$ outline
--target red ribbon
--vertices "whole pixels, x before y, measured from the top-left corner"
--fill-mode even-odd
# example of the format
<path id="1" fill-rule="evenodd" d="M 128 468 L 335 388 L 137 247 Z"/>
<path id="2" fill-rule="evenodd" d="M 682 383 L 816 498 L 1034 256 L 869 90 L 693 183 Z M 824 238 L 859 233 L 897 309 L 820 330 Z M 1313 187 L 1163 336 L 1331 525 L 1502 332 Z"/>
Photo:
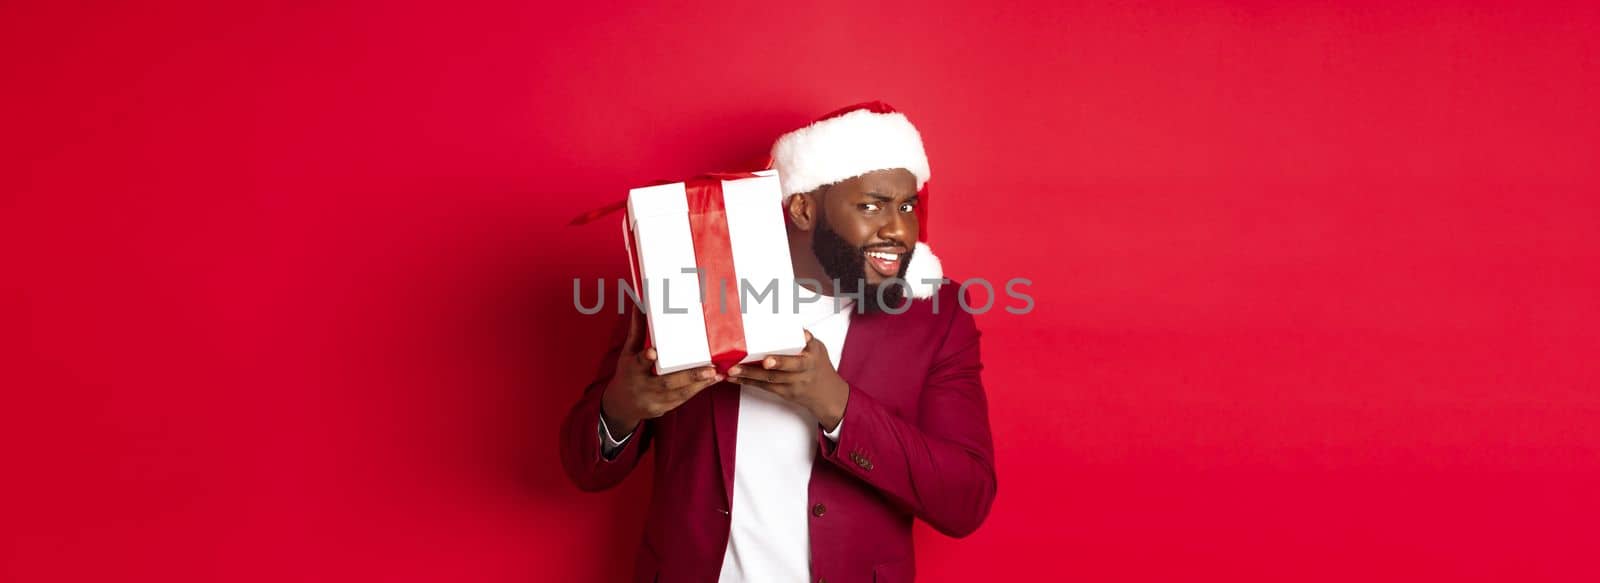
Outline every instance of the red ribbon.
<path id="1" fill-rule="evenodd" d="M 722 185 L 723 181 L 756 177 L 750 173 L 705 174 L 685 181 L 690 228 L 693 237 L 696 260 L 702 284 L 702 308 L 712 362 L 718 371 L 724 374 L 748 355 L 739 303 L 738 279 L 734 267 Z"/>
<path id="2" fill-rule="evenodd" d="M 583 213 L 571 220 L 568 225 L 573 226 L 583 225 L 625 208 L 627 203 L 627 198 L 623 199 Z"/>

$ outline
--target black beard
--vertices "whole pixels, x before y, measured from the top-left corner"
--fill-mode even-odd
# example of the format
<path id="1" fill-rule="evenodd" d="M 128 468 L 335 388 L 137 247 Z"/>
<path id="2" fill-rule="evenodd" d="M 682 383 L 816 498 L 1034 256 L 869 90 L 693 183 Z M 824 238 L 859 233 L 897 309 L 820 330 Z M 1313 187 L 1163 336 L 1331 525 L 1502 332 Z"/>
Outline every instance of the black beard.
<path id="1" fill-rule="evenodd" d="M 900 308 L 905 301 L 906 287 L 898 282 L 887 281 L 882 284 L 870 284 L 865 281 L 865 247 L 856 247 L 843 240 L 831 227 L 825 217 L 819 216 L 818 226 L 813 237 L 812 249 L 824 271 L 830 278 L 838 282 L 838 294 L 854 294 L 859 292 L 858 313 L 883 313 L 885 306 Z M 895 277 L 903 279 L 913 252 L 908 252 L 902 258 L 900 267 Z M 878 303 L 880 288 L 882 293 L 882 304 Z"/>

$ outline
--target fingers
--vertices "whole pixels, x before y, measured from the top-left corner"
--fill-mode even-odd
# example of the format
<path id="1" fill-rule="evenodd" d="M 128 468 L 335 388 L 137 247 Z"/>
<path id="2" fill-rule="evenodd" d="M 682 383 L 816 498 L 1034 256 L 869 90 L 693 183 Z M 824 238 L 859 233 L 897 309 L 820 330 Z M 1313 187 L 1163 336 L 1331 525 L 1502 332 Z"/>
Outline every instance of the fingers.
<path id="1" fill-rule="evenodd" d="M 628 332 L 626 340 L 624 344 L 624 349 L 631 353 L 637 353 L 643 346 L 643 340 L 645 336 L 645 319 L 638 308 L 630 309 L 630 320 Z"/>
<path id="2" fill-rule="evenodd" d="M 826 345 L 816 338 L 807 330 L 805 334 L 807 341 L 804 351 L 806 353 L 813 353 L 822 355 L 825 359 L 828 353 Z"/>
<path id="3" fill-rule="evenodd" d="M 760 363 L 749 363 L 748 367 L 770 370 L 796 372 L 810 369 L 810 361 L 806 356 L 802 355 L 793 356 L 775 355 L 766 356 Z"/>
<path id="4" fill-rule="evenodd" d="M 759 362 L 743 365 L 747 367 L 757 367 L 769 370 L 793 372 L 811 370 L 814 356 L 820 354 L 825 360 L 827 356 L 826 347 L 808 331 L 804 331 L 806 346 L 801 354 L 792 356 L 780 355 L 769 355 Z"/>
<path id="5" fill-rule="evenodd" d="M 646 398 L 652 403 L 646 407 L 655 416 L 660 416 L 677 408 L 703 390 L 726 379 L 723 375 L 717 374 L 713 368 L 705 367 L 672 373 L 653 378 L 655 390 Z"/>
<path id="6" fill-rule="evenodd" d="M 701 382 L 708 382 L 713 383 L 718 382 L 720 375 L 711 367 L 699 367 L 658 376 L 653 379 L 654 383 L 653 387 L 659 391 L 670 392 L 677 391 Z"/>
<path id="7" fill-rule="evenodd" d="M 699 380 L 693 382 L 687 386 L 666 392 L 665 396 L 672 401 L 670 406 L 674 408 L 690 399 L 703 390 L 720 382 L 725 378 L 720 375 L 716 375 L 711 378 Z"/>
<path id="8" fill-rule="evenodd" d="M 739 365 L 729 369 L 729 378 L 739 382 L 752 381 L 770 384 L 791 384 L 803 381 L 810 375 L 804 371 L 788 371 L 764 369 L 748 365 Z"/>

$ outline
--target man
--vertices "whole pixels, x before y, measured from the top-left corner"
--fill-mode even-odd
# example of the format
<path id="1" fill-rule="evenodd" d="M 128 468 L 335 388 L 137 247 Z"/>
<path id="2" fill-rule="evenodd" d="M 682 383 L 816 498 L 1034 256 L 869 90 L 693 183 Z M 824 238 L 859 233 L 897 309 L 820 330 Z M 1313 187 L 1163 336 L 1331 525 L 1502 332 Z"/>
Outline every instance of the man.
<path id="1" fill-rule="evenodd" d="M 655 376 L 652 350 L 643 348 L 644 319 L 634 312 L 602 363 L 602 370 L 567 416 L 562 428 L 562 464 L 581 489 L 600 490 L 619 484 L 652 446 L 656 456 L 654 488 L 644 536 L 636 554 L 635 581 L 806 582 L 913 581 L 912 519 L 919 518 L 946 535 L 961 537 L 973 532 L 987 516 L 997 488 L 975 321 L 957 302 L 957 285 L 943 284 L 938 262 L 918 239 L 917 195 L 930 174 L 920 135 L 903 114 L 877 102 L 848 107 L 778 139 L 772 152 L 781 181 L 795 275 L 807 288 L 798 309 L 808 331 L 806 348 L 799 356 L 776 356 L 730 368 L 726 377 L 709 367 Z"/>

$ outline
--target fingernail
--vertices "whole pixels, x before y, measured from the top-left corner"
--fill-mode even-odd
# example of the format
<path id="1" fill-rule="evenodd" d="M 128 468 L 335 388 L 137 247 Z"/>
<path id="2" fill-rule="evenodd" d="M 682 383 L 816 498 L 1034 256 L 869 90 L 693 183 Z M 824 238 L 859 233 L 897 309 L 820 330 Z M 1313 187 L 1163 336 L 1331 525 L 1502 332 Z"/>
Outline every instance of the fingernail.
<path id="1" fill-rule="evenodd" d="M 723 375 L 719 374 L 715 376 L 715 380 L 720 382 L 726 378 Z"/>
<path id="2" fill-rule="evenodd" d="M 739 374 L 743 370 L 738 366 L 734 366 L 729 369 L 728 373 L 734 375 Z"/>
<path id="3" fill-rule="evenodd" d="M 703 370 L 698 373 L 698 378 L 703 379 L 707 379 L 711 378 L 715 375 L 714 371 L 708 370 Z"/>
<path id="4" fill-rule="evenodd" d="M 772 358 L 764 359 L 764 366 L 767 368 L 771 368 L 776 366 L 777 364 L 776 360 Z"/>

